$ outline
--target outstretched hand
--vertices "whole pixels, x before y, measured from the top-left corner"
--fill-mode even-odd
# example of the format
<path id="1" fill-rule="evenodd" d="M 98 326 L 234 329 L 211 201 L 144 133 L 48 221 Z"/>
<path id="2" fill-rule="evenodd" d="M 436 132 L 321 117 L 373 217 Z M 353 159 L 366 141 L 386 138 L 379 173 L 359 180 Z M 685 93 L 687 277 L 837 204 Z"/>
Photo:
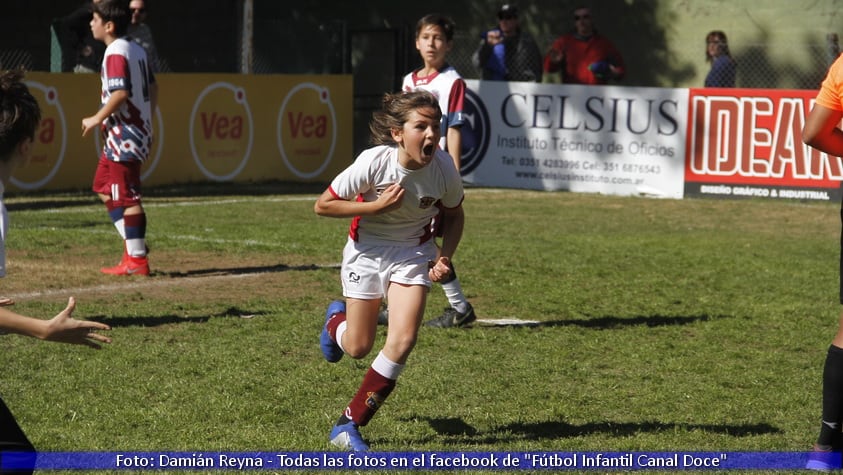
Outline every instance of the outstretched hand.
<path id="1" fill-rule="evenodd" d="M 97 322 L 77 320 L 72 317 L 72 314 L 75 309 L 76 303 L 74 298 L 70 296 L 67 307 L 64 310 L 47 322 L 47 332 L 44 340 L 73 344 L 85 345 L 95 349 L 101 349 L 101 343 L 110 343 L 111 339 L 103 335 L 96 333 L 95 330 L 110 330 L 111 328 L 107 325 Z"/>
<path id="2" fill-rule="evenodd" d="M 450 274 L 450 259 L 447 257 L 440 257 L 435 261 L 431 262 L 431 266 L 429 270 L 429 276 L 432 282 L 440 282 L 445 280 Z"/>

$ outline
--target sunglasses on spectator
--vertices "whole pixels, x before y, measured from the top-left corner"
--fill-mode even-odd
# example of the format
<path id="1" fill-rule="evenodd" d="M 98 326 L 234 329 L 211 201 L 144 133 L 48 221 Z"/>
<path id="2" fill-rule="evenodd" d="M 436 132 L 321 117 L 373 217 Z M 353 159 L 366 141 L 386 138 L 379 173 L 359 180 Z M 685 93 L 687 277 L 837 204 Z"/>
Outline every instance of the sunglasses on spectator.
<path id="1" fill-rule="evenodd" d="M 135 12 L 140 13 L 145 13 L 145 8 L 136 8 L 131 10 L 134 14 Z"/>
<path id="2" fill-rule="evenodd" d="M 582 15 L 574 15 L 575 22 L 576 21 L 578 21 L 582 19 L 588 19 L 591 17 L 590 14 L 584 14 Z"/>

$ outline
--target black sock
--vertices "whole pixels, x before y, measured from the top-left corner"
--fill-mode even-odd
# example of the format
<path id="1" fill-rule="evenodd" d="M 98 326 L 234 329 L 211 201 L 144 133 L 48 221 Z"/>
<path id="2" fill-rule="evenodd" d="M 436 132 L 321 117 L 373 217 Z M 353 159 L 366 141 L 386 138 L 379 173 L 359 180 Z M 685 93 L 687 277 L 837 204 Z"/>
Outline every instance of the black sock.
<path id="1" fill-rule="evenodd" d="M 817 445 L 828 446 L 836 445 L 839 441 L 841 432 L 841 420 L 843 420 L 843 349 L 831 344 L 828 351 L 823 374 L 823 405 L 821 430 L 817 441 Z"/>
<path id="2" fill-rule="evenodd" d="M 456 279 L 457 277 L 456 273 L 455 268 L 452 262 L 449 262 L 450 275 L 445 279 L 447 280 L 442 281 L 441 284 L 446 284 Z"/>
<path id="3" fill-rule="evenodd" d="M 349 422 L 351 422 L 350 418 L 349 420 L 343 413 L 338 419 L 335 425 L 343 425 Z"/>

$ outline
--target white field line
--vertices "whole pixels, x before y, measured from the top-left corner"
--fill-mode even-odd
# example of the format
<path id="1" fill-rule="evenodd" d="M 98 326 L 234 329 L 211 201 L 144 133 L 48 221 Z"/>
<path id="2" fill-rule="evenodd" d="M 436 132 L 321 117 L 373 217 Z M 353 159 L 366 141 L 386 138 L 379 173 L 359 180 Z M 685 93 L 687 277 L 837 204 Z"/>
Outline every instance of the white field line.
<path id="1" fill-rule="evenodd" d="M 271 247 L 277 245 L 277 243 L 269 243 L 252 239 L 240 240 L 213 238 L 191 235 L 168 235 L 166 239 L 176 241 L 190 241 L 243 246 L 262 246 Z M 112 235 L 116 235 L 116 231 L 103 229 L 89 229 L 76 231 L 79 232 L 85 232 L 93 234 Z M 64 230 L 53 226 L 47 227 L 28 227 L 27 230 L 39 230 L 59 232 L 64 232 Z"/>
<path id="2" fill-rule="evenodd" d="M 117 291 L 130 288 L 135 289 L 171 286 L 176 282 L 190 284 L 212 280 L 237 279 L 254 277 L 272 271 L 257 271 L 257 272 L 195 277 L 137 279 L 132 278 L 120 283 L 77 288 L 57 289 L 19 293 L 9 293 L 8 297 L 21 300 L 40 297 L 82 295 L 87 293 Z M 144 207 L 203 206 L 214 206 L 224 204 L 231 204 L 255 202 L 277 202 L 314 201 L 316 196 L 286 196 L 270 198 L 250 198 L 204 201 L 190 201 L 166 203 L 146 202 Z M 171 236 L 167 239 L 180 240 L 201 241 L 225 244 L 254 245 L 271 245 L 260 241 L 245 240 L 210 239 L 206 237 L 187 235 Z M 81 207 L 44 210 L 48 213 L 79 212 Z M 318 268 L 338 268 L 340 264 L 314 264 Z M 467 194 L 485 191 L 494 192 L 499 192 L 493 189 L 487 190 L 471 189 L 466 191 Z M 101 211 L 103 205 L 93 204 L 88 207 Z M 113 231 L 91 230 L 88 232 L 105 234 Z M 57 227 L 44 227 L 45 230 L 60 231 Z"/>

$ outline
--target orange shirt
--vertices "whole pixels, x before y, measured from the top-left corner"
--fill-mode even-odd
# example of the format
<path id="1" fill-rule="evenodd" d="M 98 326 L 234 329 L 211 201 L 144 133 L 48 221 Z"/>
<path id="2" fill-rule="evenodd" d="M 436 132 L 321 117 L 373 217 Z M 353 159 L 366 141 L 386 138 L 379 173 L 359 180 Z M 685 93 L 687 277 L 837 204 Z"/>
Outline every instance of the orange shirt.
<path id="1" fill-rule="evenodd" d="M 820 90 L 816 99 L 816 103 L 826 108 L 838 111 L 843 111 L 843 55 L 841 55 L 830 67 L 826 77 L 823 82 Z"/>

